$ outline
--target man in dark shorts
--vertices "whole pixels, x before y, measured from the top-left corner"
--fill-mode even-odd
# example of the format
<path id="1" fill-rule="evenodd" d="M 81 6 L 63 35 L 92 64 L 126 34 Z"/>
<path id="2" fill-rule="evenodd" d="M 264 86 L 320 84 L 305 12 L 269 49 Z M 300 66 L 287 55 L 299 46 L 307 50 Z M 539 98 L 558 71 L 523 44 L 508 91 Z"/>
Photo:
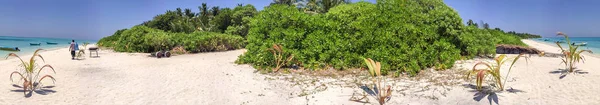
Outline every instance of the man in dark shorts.
<path id="1" fill-rule="evenodd" d="M 70 45 L 69 50 L 71 52 L 72 60 L 74 60 L 76 48 L 75 49 L 76 45 L 76 44 L 74 40 L 73 39 Z"/>

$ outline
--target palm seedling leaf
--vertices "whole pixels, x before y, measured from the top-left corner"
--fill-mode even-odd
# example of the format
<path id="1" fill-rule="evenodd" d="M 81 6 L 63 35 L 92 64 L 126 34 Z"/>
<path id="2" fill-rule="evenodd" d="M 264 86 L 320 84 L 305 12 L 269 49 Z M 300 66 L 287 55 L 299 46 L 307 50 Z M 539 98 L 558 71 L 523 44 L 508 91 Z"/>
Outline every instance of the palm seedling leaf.
<path id="1" fill-rule="evenodd" d="M 286 60 L 286 62 L 290 62 L 294 57 L 294 55 L 290 55 Z"/>
<path id="2" fill-rule="evenodd" d="M 381 67 L 380 62 L 375 62 L 375 71 L 377 76 L 381 76 L 382 75 L 381 72 Z"/>
<path id="3" fill-rule="evenodd" d="M 280 46 L 276 44 L 273 44 L 273 49 L 278 52 L 282 52 L 282 50 Z"/>
<path id="4" fill-rule="evenodd" d="M 478 70 L 476 84 L 477 86 L 477 90 L 481 90 L 482 85 L 485 78 L 485 76 L 488 70 Z"/>
<path id="5" fill-rule="evenodd" d="M 51 79 L 52 79 L 52 80 L 54 84 L 56 80 L 55 79 L 55 78 L 49 75 L 43 75 L 45 76 L 41 77 L 37 83 L 39 83 L 47 77 Z"/>
<path id="6" fill-rule="evenodd" d="M 562 50 L 560 51 L 564 51 L 564 49 L 560 44 L 559 42 L 555 42 L 557 46 Z"/>
<path id="7" fill-rule="evenodd" d="M 8 57 L 13 56 L 17 58 L 21 61 L 22 65 L 23 65 L 27 68 L 28 68 L 28 64 L 27 66 L 26 62 L 22 61 L 24 60 L 20 58 L 17 54 L 13 53 L 9 53 L 7 57 L 5 58 L 8 59 Z"/>
<path id="8" fill-rule="evenodd" d="M 488 70 L 494 70 L 493 66 L 490 65 L 490 64 L 483 62 L 478 62 L 480 63 L 476 63 L 473 67 L 472 70 L 476 70 L 476 67 L 480 66 L 478 65 L 483 65 L 487 67 Z"/>
<path id="9" fill-rule="evenodd" d="M 366 61 L 365 62 L 367 65 L 369 69 L 369 73 L 371 76 L 375 76 L 375 73 L 374 68 L 375 70 L 374 64 L 372 59 L 368 58 L 362 58 Z"/>
<path id="10" fill-rule="evenodd" d="M 499 55 L 499 56 L 495 58 L 497 65 L 499 66 L 505 62 L 506 55 L 502 54 L 503 55 Z"/>
<path id="11" fill-rule="evenodd" d="M 41 58 L 43 62 L 45 62 L 44 58 L 39 54 L 39 51 L 42 51 L 44 49 L 37 49 L 34 53 L 30 59 L 30 63 L 36 63 L 34 62 L 35 58 L 36 57 L 40 57 Z"/>
<path id="12" fill-rule="evenodd" d="M 11 82 L 15 82 L 13 80 L 13 74 L 17 74 L 22 77 L 19 79 L 26 79 L 22 74 L 16 71 L 14 72 L 12 72 L 10 76 L 10 78 Z"/>
<path id="13" fill-rule="evenodd" d="M 52 66 L 47 64 L 47 65 L 42 66 L 38 71 L 36 75 L 36 76 L 40 76 L 39 75 L 44 68 L 50 68 L 50 71 L 51 69 L 53 73 L 56 73 L 53 67 Z"/>

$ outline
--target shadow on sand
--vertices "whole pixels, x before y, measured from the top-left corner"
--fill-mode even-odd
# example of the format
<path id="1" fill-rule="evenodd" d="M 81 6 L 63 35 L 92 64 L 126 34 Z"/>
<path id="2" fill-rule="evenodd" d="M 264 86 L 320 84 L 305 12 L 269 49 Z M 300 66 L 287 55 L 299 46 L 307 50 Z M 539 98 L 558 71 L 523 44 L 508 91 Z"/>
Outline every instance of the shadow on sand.
<path id="1" fill-rule="evenodd" d="M 473 100 L 479 102 L 483 99 L 486 98 L 488 101 L 490 105 L 493 105 L 493 103 L 499 105 L 499 100 L 498 95 L 499 93 L 503 93 L 505 91 L 501 91 L 493 90 L 494 87 L 488 86 L 484 86 L 483 85 L 482 90 L 476 90 L 476 85 L 468 84 L 463 84 L 463 87 L 471 89 L 473 89 L 468 91 L 471 92 L 475 93 L 473 96 Z M 505 90 L 507 91 L 506 92 L 511 93 L 515 93 L 526 92 L 521 90 L 510 88 Z"/>
<path id="2" fill-rule="evenodd" d="M 577 68 L 573 68 L 576 69 L 572 72 L 570 72 L 566 69 L 560 69 L 548 72 L 551 74 L 560 74 L 559 79 L 562 79 L 566 77 L 567 75 L 572 73 L 573 74 L 587 74 L 590 72 L 586 72 L 582 70 L 578 70 Z"/>
<path id="3" fill-rule="evenodd" d="M 25 92 L 25 94 L 26 99 L 27 98 L 31 97 L 33 92 L 34 92 L 41 95 L 47 95 L 51 93 L 55 93 L 58 91 L 52 90 L 50 89 L 56 87 L 54 86 L 45 86 L 38 88 L 40 89 L 35 89 L 34 91 L 28 90 L 28 92 L 26 92 L 25 91 L 24 89 L 23 91 L 23 87 L 15 84 L 14 84 L 12 86 L 20 89 L 12 90 L 10 91 L 12 92 Z"/>

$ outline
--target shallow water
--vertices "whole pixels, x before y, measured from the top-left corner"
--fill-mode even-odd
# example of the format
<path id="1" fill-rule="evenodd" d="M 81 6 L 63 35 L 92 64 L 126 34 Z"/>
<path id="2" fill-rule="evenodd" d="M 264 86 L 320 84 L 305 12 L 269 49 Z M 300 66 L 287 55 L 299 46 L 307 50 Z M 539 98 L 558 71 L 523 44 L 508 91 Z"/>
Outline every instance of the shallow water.
<path id="1" fill-rule="evenodd" d="M 19 55 L 23 56 L 27 54 L 31 54 L 34 51 L 40 48 L 43 49 L 49 50 L 53 49 L 69 47 L 69 43 L 70 43 L 72 39 L 49 38 L 26 37 L 5 36 L 4 36 L 0 36 L 0 46 L 5 47 L 17 47 L 22 51 L 16 52 Z M 0 57 L 2 57 L 0 60 L 4 60 L 7 54 L 11 53 L 11 51 L 8 51 L 0 50 Z M 90 40 L 79 40 L 75 39 L 75 41 L 79 43 L 81 45 L 83 42 L 96 43 L 96 41 Z M 41 45 L 37 46 L 31 46 L 30 43 L 41 43 Z M 57 43 L 59 43 L 55 45 L 50 45 L 45 42 Z M 65 51 L 65 53 L 70 53 L 67 51 Z"/>
<path id="2" fill-rule="evenodd" d="M 595 55 L 600 55 L 600 37 L 570 37 L 571 43 L 580 43 L 585 42 L 588 44 L 585 46 L 578 47 L 581 49 L 589 50 L 593 51 Z M 532 40 L 535 41 L 550 44 L 554 46 L 558 46 L 555 43 L 555 41 L 564 41 L 565 38 L 563 37 L 553 37 L 549 38 L 539 38 Z M 561 43 L 561 46 L 566 47 L 568 43 Z M 549 39 L 549 41 L 544 41 L 544 39 Z"/>

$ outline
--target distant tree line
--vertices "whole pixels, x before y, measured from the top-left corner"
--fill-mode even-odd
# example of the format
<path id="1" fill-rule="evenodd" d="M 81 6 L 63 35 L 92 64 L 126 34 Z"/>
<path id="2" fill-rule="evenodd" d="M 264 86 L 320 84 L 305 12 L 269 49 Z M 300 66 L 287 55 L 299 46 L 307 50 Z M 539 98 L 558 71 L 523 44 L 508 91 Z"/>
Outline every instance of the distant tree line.
<path id="1" fill-rule="evenodd" d="M 209 8 L 206 3 L 202 3 L 202 5 L 198 7 L 200 13 L 194 13 L 188 8 L 184 9 L 178 8 L 175 10 L 168 10 L 166 13 L 155 16 L 152 20 L 144 22 L 141 25 L 170 32 L 179 32 L 190 33 L 196 31 L 206 31 L 211 32 L 224 33 L 233 35 L 246 36 L 249 28 L 247 25 L 249 19 L 253 17 L 258 12 L 253 5 L 245 5 L 239 4 L 234 9 L 226 8 L 221 8 L 217 6 L 211 7 Z"/>
<path id="2" fill-rule="evenodd" d="M 539 35 L 527 33 L 518 33 L 514 31 L 505 32 L 505 31 L 499 28 L 495 28 L 492 30 L 495 30 L 503 32 L 503 33 L 517 36 L 520 38 L 524 39 L 533 38 L 541 38 L 541 36 Z M 490 28 L 489 24 L 482 21 L 481 20 L 479 24 L 478 23 L 474 23 L 473 20 L 469 19 L 466 24 L 468 25 L 466 26 L 472 26 L 477 27 L 483 29 L 489 30 Z M 482 25 L 478 25 L 480 24 L 482 24 Z"/>

